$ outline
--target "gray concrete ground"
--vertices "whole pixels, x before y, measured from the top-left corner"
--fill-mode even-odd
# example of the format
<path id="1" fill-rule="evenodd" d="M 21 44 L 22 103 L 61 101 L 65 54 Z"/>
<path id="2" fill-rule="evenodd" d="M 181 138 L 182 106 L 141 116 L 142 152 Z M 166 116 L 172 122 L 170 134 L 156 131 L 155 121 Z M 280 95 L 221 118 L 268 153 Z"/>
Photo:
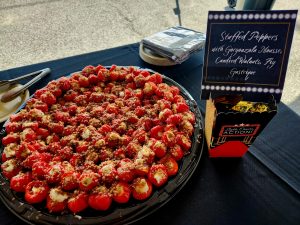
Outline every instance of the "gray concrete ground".
<path id="1" fill-rule="evenodd" d="M 140 41 L 144 37 L 174 25 L 178 25 L 178 18 L 173 11 L 176 6 L 176 0 L 84 0 L 80 1 L 72 0 L 0 0 L 0 70 L 7 69 L 40 62 L 89 52 L 118 46 Z M 300 115 L 300 19 L 298 19 L 292 47 L 284 91 L 282 101 L 287 104 Z M 227 4 L 227 0 L 178 0 L 180 6 L 182 25 L 197 30 L 206 32 L 207 10 L 223 10 Z M 273 9 L 300 9 L 300 0 L 276 0 Z"/>

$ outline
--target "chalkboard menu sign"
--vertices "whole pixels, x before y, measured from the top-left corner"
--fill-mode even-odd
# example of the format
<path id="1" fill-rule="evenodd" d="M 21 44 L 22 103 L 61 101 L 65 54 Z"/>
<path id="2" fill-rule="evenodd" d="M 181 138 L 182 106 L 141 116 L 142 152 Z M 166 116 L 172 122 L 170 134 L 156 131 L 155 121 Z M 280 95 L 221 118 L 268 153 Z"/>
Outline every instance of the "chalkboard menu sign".
<path id="1" fill-rule="evenodd" d="M 214 98 L 221 95 L 228 94 L 243 94 L 244 100 L 255 101 L 267 101 L 272 95 L 278 103 L 282 94 L 287 67 L 297 14 L 297 10 L 278 11 L 210 11 L 208 15 L 207 35 L 206 42 L 204 64 L 203 68 L 202 99 Z"/>

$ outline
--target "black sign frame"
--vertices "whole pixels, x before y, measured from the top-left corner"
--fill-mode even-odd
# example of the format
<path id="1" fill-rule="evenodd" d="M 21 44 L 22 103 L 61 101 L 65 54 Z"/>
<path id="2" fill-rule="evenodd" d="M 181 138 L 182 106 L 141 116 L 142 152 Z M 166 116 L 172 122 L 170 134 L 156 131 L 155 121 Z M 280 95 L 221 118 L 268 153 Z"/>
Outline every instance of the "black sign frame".
<path id="1" fill-rule="evenodd" d="M 278 102 L 280 101 L 282 94 L 294 30 L 298 10 L 275 10 L 273 11 L 209 11 L 208 18 L 204 63 L 203 68 L 202 93 L 201 99 L 215 98 L 221 95 L 232 94 L 242 94 L 244 100 L 267 102 L 274 98 Z"/>

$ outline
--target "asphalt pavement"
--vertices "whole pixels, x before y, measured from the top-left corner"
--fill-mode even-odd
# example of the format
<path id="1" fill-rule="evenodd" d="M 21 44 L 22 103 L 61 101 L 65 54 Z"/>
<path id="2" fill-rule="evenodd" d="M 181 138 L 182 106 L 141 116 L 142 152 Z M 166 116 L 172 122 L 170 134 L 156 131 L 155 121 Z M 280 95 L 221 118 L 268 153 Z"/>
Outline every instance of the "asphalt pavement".
<path id="1" fill-rule="evenodd" d="M 84 53 L 115 47 L 131 43 L 138 42 L 144 37 L 165 29 L 172 26 L 179 25 L 179 19 L 183 26 L 200 31 L 206 32 L 207 10 L 223 10 L 227 4 L 227 0 L 216 0 L 212 1 L 198 0 L 107 0 L 11 0 L 0 0 L 0 70 L 3 70 Z M 298 18 L 294 37 L 282 100 L 300 115 L 300 21 Z M 276 0 L 273 9 L 300 9 L 300 0 Z M 177 3 L 181 11 L 179 18 L 174 12 Z"/>

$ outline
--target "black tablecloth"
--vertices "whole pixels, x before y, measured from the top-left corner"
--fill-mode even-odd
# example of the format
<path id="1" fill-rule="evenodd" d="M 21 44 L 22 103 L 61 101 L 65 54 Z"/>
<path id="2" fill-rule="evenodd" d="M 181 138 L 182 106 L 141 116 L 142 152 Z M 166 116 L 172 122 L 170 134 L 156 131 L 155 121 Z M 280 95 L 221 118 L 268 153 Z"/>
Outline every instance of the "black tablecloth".
<path id="1" fill-rule="evenodd" d="M 243 158 L 239 159 L 209 159 L 206 148 L 199 165 L 194 174 L 187 184 L 174 199 L 151 215 L 135 223 L 144 225 L 151 224 L 226 224 L 230 225 L 235 224 L 300 224 L 300 117 L 282 103 L 278 106 L 278 113 L 258 138 Z M 42 81 L 30 88 L 31 93 L 46 85 L 49 81 L 81 69 L 88 64 L 95 65 L 99 64 L 106 65 L 133 65 L 155 70 L 170 77 L 185 87 L 197 101 L 200 108 L 204 112 L 204 102 L 200 100 L 203 56 L 203 52 L 196 53 L 187 61 L 180 65 L 169 67 L 160 67 L 149 65 L 140 59 L 138 53 L 138 43 L 125 46 L 52 61 L 8 70 L 0 72 L 0 79 L 8 79 L 47 67 L 50 67 L 52 71 L 51 76 L 46 77 Z M 0 224 L 23 224 L 23 222 L 13 215 L 5 206 L 0 204 Z"/>

